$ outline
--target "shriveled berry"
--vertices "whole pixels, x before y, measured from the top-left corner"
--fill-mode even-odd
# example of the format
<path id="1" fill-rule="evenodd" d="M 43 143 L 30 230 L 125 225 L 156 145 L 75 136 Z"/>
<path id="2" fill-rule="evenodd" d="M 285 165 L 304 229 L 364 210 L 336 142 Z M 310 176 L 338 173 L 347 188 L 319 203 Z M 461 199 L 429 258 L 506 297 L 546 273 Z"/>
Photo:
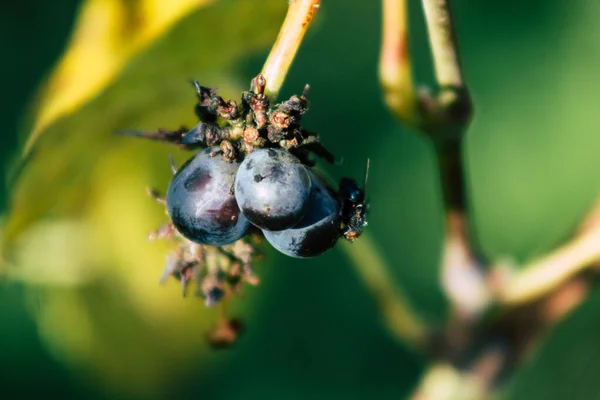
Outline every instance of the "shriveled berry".
<path id="1" fill-rule="evenodd" d="M 298 159 L 283 149 L 259 149 L 247 156 L 240 166 L 235 181 L 235 196 L 239 207 L 245 216 L 255 225 L 263 229 L 278 231 L 294 226 L 300 221 L 306 211 L 311 190 L 311 181 L 307 170 Z"/>
<path id="2" fill-rule="evenodd" d="M 181 167 L 170 182 L 166 197 L 167 209 L 174 225 L 183 236 L 194 242 L 207 245 L 220 246 L 232 243 L 241 238 L 249 229 L 250 223 L 240 211 L 233 194 L 233 187 L 239 164 L 235 162 L 229 163 L 219 156 L 211 157 L 211 153 L 218 153 L 219 147 L 211 147 L 199 152 Z"/>
<path id="3" fill-rule="evenodd" d="M 341 212 L 341 206 L 334 191 L 325 179 L 313 171 L 309 171 L 312 182 L 312 189 L 308 208 L 304 217 L 295 227 L 280 231 L 271 231 L 263 230 L 264 235 L 268 242 L 277 250 L 289 256 L 299 258 L 307 258 L 316 256 L 326 251 L 334 246 L 340 236 Z"/>

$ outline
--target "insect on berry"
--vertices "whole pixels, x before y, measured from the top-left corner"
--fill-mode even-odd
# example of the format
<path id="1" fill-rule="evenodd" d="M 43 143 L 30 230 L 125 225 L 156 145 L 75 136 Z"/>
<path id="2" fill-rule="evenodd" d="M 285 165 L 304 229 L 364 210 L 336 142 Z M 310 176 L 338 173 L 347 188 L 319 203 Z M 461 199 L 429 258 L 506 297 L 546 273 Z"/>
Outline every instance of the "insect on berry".
<path id="1" fill-rule="evenodd" d="M 367 214 L 369 206 L 366 200 L 366 189 L 370 164 L 369 158 L 367 162 L 363 187 L 361 188 L 355 180 L 350 178 L 342 178 L 339 187 L 339 193 L 342 203 L 342 221 L 345 227 L 342 230 L 342 234 L 348 241 L 353 242 L 361 235 L 363 230 L 367 225 Z"/>
<path id="2" fill-rule="evenodd" d="M 184 292 L 191 281 L 197 285 L 208 306 L 218 303 L 227 293 L 236 291 L 241 283 L 257 284 L 251 268 L 253 256 L 261 234 L 278 251 L 291 257 L 308 258 L 317 256 L 331 249 L 341 237 L 354 242 L 367 224 L 366 175 L 364 188 L 350 178 L 341 179 L 337 192 L 321 174 L 311 168 L 317 164 L 314 155 L 332 164 L 336 158 L 320 141 L 318 135 L 305 129 L 301 123 L 302 117 L 308 110 L 308 84 L 300 96 L 294 96 L 272 107 L 265 92 L 265 79 L 260 74 L 252 83 L 251 90 L 243 92 L 239 103 L 221 98 L 216 91 L 193 82 L 199 100 L 194 109 L 199 121 L 191 130 L 183 126 L 175 130 L 161 129 L 150 131 L 124 130 L 117 133 L 168 143 L 197 153 L 178 169 L 170 161 L 174 176 L 169 184 L 165 199 L 155 192 L 151 195 L 165 206 L 171 221 L 151 236 L 156 238 L 173 237 L 182 240 L 166 266 L 163 278 L 173 276 L 181 281 Z"/>

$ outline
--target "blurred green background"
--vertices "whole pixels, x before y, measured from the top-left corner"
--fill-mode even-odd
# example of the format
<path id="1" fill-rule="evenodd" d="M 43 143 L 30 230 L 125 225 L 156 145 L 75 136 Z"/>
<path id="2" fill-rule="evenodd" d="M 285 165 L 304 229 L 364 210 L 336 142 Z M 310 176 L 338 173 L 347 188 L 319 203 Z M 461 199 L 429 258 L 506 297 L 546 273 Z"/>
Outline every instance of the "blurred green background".
<path id="1" fill-rule="evenodd" d="M 223 0 L 192 13 L 128 64 L 119 78 L 79 112 L 52 125 L 38 143 L 38 151 L 22 178 L 31 182 L 21 193 L 28 194 L 36 223 L 15 246 L 14 256 L 26 273 L 0 282 L 0 398 L 64 397 L 85 398 L 189 399 L 403 398 L 415 385 L 427 362 L 388 335 L 372 299 L 340 248 L 312 260 L 292 260 L 269 250 L 255 268 L 262 281 L 257 288 L 248 287 L 234 305 L 234 314 L 244 319 L 247 328 L 233 349 L 214 351 L 205 346 L 204 335 L 216 319 L 216 310 L 205 310 L 198 298 L 181 299 L 178 284 L 157 285 L 169 244 L 145 242 L 144 234 L 166 220 L 161 210 L 145 197 L 144 186 L 167 187 L 169 146 L 111 136 L 115 129 L 152 129 L 193 123 L 194 94 L 185 79 L 192 78 L 221 90 L 226 97 L 235 96 L 260 69 L 285 13 L 286 1 Z M 522 262 L 550 249 L 566 238 L 598 194 L 600 163 L 600 87 L 599 2 L 549 0 L 472 2 L 456 0 L 454 6 L 465 69 L 477 111 L 467 141 L 468 176 L 477 233 L 488 255 Z M 324 0 L 315 23 L 309 31 L 286 82 L 281 98 L 300 92 L 306 82 L 311 84 L 311 107 L 305 126 L 320 133 L 324 143 L 346 161 L 340 166 L 321 166 L 334 177 L 363 175 L 364 159 L 371 157 L 369 229 L 389 263 L 395 284 L 404 289 L 427 320 L 440 324 L 447 310 L 436 278 L 442 227 L 441 205 L 433 151 L 427 140 L 399 126 L 383 106 L 377 76 L 381 9 L 378 1 Z M 76 17 L 79 1 L 47 2 L 34 0 L 0 4 L 0 77 L 3 87 L 1 153 L 5 170 L 20 151 L 32 122 L 32 99 L 64 50 Z M 509 385 L 508 399 L 600 399 L 600 294 L 596 290 L 586 303 L 556 328 Z M 431 84 L 430 59 L 419 2 L 411 2 L 412 51 L 417 81 Z M 3 184 L 0 203 L 6 211 L 10 190 Z"/>

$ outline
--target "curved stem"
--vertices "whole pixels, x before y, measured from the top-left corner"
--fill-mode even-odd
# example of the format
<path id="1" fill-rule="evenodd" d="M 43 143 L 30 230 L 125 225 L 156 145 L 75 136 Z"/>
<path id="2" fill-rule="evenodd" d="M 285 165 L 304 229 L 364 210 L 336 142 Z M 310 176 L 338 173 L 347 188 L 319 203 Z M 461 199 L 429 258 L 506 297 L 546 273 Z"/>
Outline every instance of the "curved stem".
<path id="1" fill-rule="evenodd" d="M 272 100 L 276 98 L 282 86 L 289 69 L 310 23 L 313 19 L 320 5 L 320 0 L 290 0 L 287 14 L 275 43 L 264 65 L 261 73 L 264 77 L 266 81 L 265 94 Z"/>
<path id="2" fill-rule="evenodd" d="M 430 338 L 427 326 L 420 318 L 402 291 L 394 285 L 394 281 L 389 275 L 385 260 L 380 256 L 380 252 L 368 233 L 361 235 L 361 239 L 353 243 L 344 242 L 344 249 L 362 280 L 370 291 L 377 304 L 389 331 L 398 339 L 414 348 L 424 348 Z"/>
<path id="3" fill-rule="evenodd" d="M 577 274 L 600 261 L 600 201 L 592 210 L 584 221 L 580 232 L 570 241 L 556 249 L 549 254 L 538 259 L 520 268 L 520 271 L 509 277 L 505 284 L 501 286 L 497 294 L 499 302 L 509 305 L 515 305 L 530 302 L 554 290 Z"/>

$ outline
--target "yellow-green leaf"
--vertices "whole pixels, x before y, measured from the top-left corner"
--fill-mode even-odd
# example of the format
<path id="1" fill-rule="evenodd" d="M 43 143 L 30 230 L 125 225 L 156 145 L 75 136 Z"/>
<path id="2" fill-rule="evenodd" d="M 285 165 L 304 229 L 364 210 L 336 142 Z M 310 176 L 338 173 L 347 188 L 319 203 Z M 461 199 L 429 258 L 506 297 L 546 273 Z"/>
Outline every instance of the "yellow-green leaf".
<path id="1" fill-rule="evenodd" d="M 131 2 L 123 0 L 87 0 L 83 4 L 68 48 L 50 77 L 43 92 L 33 130 L 24 149 L 26 154 L 40 134 L 59 118 L 75 111 L 113 82 L 126 64 L 137 54 L 172 27 L 176 23 L 197 8 L 210 3 L 215 0 L 174 0 L 170 1 L 148 0 Z"/>
<path id="2" fill-rule="evenodd" d="M 261 65 L 260 61 L 274 41 L 288 4 L 284 1 L 268 2 L 257 0 L 185 1 L 173 2 L 145 1 L 89 0 L 81 10 L 71 45 L 44 89 L 36 119 L 19 172 L 11 191 L 9 209 L 2 226 L 2 256 L 8 275 L 28 286 L 40 333 L 54 354 L 77 371 L 90 371 L 116 390 L 146 397 L 158 396 L 179 376 L 207 362 L 205 334 L 216 321 L 216 310 L 206 309 L 199 299 L 182 299 L 178 283 L 170 281 L 165 289 L 157 285 L 166 257 L 174 243 L 146 241 L 147 234 L 168 220 L 163 207 L 146 196 L 147 185 L 165 190 L 170 176 L 168 154 L 172 152 L 179 163 L 189 156 L 169 145 L 114 135 L 115 130 L 170 128 L 194 124 L 195 92 L 187 80 L 194 78 L 208 86 L 217 87 L 224 97 L 237 98 Z M 245 295 L 242 308 L 252 303 L 252 296 Z"/>

